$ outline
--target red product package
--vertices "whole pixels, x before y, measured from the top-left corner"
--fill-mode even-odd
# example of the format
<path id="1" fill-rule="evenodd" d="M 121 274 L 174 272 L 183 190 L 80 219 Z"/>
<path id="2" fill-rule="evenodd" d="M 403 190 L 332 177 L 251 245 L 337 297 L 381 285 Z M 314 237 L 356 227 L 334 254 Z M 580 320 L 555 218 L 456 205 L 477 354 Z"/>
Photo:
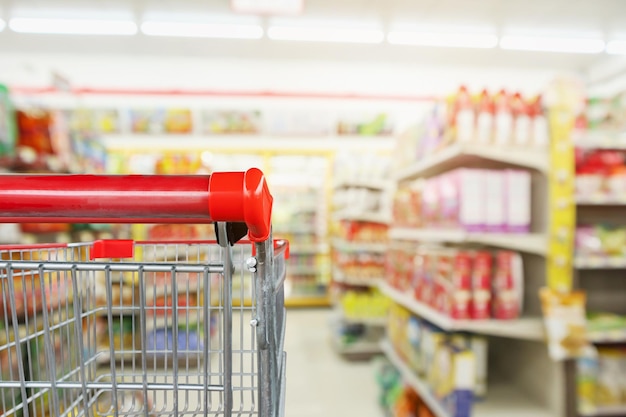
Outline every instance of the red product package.
<path id="1" fill-rule="evenodd" d="M 520 316 L 523 300 L 523 268 L 521 254 L 509 251 L 500 251 L 497 255 L 497 264 L 493 287 L 494 292 L 493 313 L 494 318 L 501 319 L 515 319 Z"/>
<path id="2" fill-rule="evenodd" d="M 420 301 L 428 305 L 433 305 L 435 298 L 435 284 L 434 282 L 436 270 L 436 258 L 435 254 L 431 252 L 424 253 L 424 274 L 422 278 L 422 288 L 420 292 L 421 296 Z"/>
<path id="3" fill-rule="evenodd" d="M 441 251 L 437 257 L 437 264 L 435 276 L 435 301 L 433 307 L 444 314 L 450 315 L 451 311 L 452 283 L 452 276 L 454 255 L 455 251 Z"/>
<path id="4" fill-rule="evenodd" d="M 492 266 L 492 255 L 488 252 L 480 251 L 475 253 L 472 277 L 472 294 L 471 319 L 486 319 L 490 318 L 491 302 Z"/>
<path id="5" fill-rule="evenodd" d="M 471 318 L 470 310 L 471 290 L 472 285 L 471 281 L 472 277 L 472 260 L 470 254 L 465 252 L 460 252 L 456 254 L 454 261 L 454 268 L 452 274 L 452 283 L 451 306 L 450 316 L 455 319 L 467 319 Z"/>

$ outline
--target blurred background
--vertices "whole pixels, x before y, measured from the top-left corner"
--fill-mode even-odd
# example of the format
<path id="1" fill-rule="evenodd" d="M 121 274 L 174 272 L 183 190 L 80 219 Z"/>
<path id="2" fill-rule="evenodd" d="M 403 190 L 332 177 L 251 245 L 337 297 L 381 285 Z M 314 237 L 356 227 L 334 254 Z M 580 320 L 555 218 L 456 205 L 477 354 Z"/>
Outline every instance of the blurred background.
<path id="1" fill-rule="evenodd" d="M 261 167 L 274 196 L 273 236 L 291 241 L 286 286 L 288 362 L 286 416 L 505 417 L 626 416 L 626 31 L 626 3 L 621 0 L 475 0 L 0 0 L 0 172 L 11 173 L 200 174 Z M 132 225 L 9 224 L 0 226 L 0 241 L 7 244 L 82 241 L 112 237 L 152 240 L 211 239 L 215 232 L 205 226 L 169 225 Z M 242 279 L 234 288 L 242 302 L 251 299 L 251 282 Z M 121 317 L 110 324 L 121 339 L 134 336 Z M 1 392 L 3 415 L 11 415 L 8 394 Z M 124 303 L 133 304 L 134 292 L 119 291 Z M 0 349 L 1 361 L 12 362 L 9 349 Z"/>

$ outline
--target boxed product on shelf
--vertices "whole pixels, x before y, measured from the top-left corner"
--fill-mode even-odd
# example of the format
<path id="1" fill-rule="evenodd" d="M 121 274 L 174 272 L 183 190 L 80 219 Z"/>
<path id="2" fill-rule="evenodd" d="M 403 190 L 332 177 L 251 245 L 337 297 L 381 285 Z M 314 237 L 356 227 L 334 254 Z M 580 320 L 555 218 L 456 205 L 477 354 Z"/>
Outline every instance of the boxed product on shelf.
<path id="1" fill-rule="evenodd" d="M 207 110 L 202 112 L 203 133 L 208 134 L 260 134 L 262 130 L 263 119 L 262 118 L 262 113 L 258 110 L 245 111 L 239 110 Z"/>
<path id="2" fill-rule="evenodd" d="M 343 116 L 337 121 L 336 132 L 339 135 L 350 135 L 373 136 L 390 136 L 393 132 L 393 127 L 387 115 L 385 114 L 379 114 L 371 117 L 361 115 Z"/>
<path id="3" fill-rule="evenodd" d="M 417 181 L 407 186 L 398 188 L 395 193 L 393 199 L 393 224 L 401 227 L 420 227 L 423 225 L 422 214 L 422 193 L 423 181 Z"/>
<path id="4" fill-rule="evenodd" d="M 577 198 L 583 200 L 604 199 L 608 200 L 621 201 L 626 200 L 626 151 L 614 150 L 590 150 L 578 149 L 576 152 L 576 176 L 575 180 L 576 194 Z"/>
<path id="5" fill-rule="evenodd" d="M 408 290 L 413 288 L 412 284 L 414 272 L 414 259 L 416 252 L 416 248 L 412 245 L 393 245 L 387 252 L 385 260 L 385 276 L 390 285 L 400 290 Z"/>
<path id="6" fill-rule="evenodd" d="M 594 348 L 589 346 L 577 361 L 577 378 L 578 406 L 579 412 L 586 414 L 595 414 L 604 415 L 603 410 L 618 410 L 626 408 L 626 347 L 604 347 Z"/>
<path id="7" fill-rule="evenodd" d="M 335 251 L 333 255 L 333 263 L 342 275 L 353 280 L 371 281 L 373 279 L 379 279 L 384 276 L 385 264 L 385 255 L 381 253 L 367 252 L 347 252 Z"/>
<path id="8" fill-rule="evenodd" d="M 519 253 L 508 251 L 499 251 L 496 256 L 496 261 L 495 272 L 493 280 L 493 317 L 497 319 L 513 319 L 520 316 L 523 305 L 524 286 L 522 257 Z"/>
<path id="9" fill-rule="evenodd" d="M 610 341 L 614 340 L 619 341 L 626 340 L 626 315 L 621 315 L 605 312 L 587 312 L 587 329 L 588 335 L 591 340 Z"/>
<path id="10" fill-rule="evenodd" d="M 337 233 L 341 239 L 352 242 L 369 243 L 387 243 L 388 225 L 380 223 L 361 221 L 342 220 L 339 224 L 339 227 Z"/>
<path id="11" fill-rule="evenodd" d="M 520 316 L 523 306 L 523 265 L 521 256 L 517 253 L 508 251 L 491 252 L 482 250 L 466 250 L 423 246 L 417 249 L 404 248 L 393 248 L 389 251 L 386 276 L 393 287 L 406 291 L 410 290 L 418 301 L 454 319 L 515 319 Z M 406 271 L 406 263 L 412 260 L 411 271 Z"/>
<path id="12" fill-rule="evenodd" d="M 569 293 L 563 293 L 545 287 L 540 290 L 540 296 L 545 324 L 550 357 L 555 360 L 561 360 L 578 357 L 583 354 L 588 345 L 588 339 L 586 331 L 586 318 L 585 314 L 586 294 L 581 291 L 573 291 Z"/>
<path id="13" fill-rule="evenodd" d="M 130 110 L 131 130 L 134 133 L 159 134 L 165 133 L 170 134 L 177 133 L 188 134 L 192 132 L 193 126 L 191 109 L 183 108 L 171 108 L 167 109 L 134 109 Z"/>
<path id="14" fill-rule="evenodd" d="M 390 302 L 388 298 L 377 291 L 373 290 L 373 291 L 360 292 L 354 291 L 346 291 L 340 300 L 343 311 L 346 318 L 353 319 L 384 318 L 387 314 Z"/>
<path id="15" fill-rule="evenodd" d="M 388 322 L 388 334 L 391 344 L 413 372 L 427 385 L 429 389 L 451 416 L 469 416 L 474 398 L 483 398 L 486 394 L 487 384 L 487 338 L 459 333 L 448 333 L 416 317 L 399 305 L 391 304 Z"/>
<path id="16" fill-rule="evenodd" d="M 601 224 L 588 226 L 584 225 L 579 225 L 576 230 L 576 255 L 581 257 L 605 259 L 626 257 L 626 227 L 622 226 L 606 225 Z"/>
<path id="17" fill-rule="evenodd" d="M 424 180 L 420 186 L 398 192 L 394 209 L 396 218 L 400 221 L 399 226 L 434 228 L 458 229 L 470 232 L 524 233 L 530 232 L 531 202 L 531 177 L 529 172 L 520 170 L 500 170 L 465 168 L 460 168 L 450 172 Z M 413 204 L 419 204 L 420 208 L 414 208 Z"/>

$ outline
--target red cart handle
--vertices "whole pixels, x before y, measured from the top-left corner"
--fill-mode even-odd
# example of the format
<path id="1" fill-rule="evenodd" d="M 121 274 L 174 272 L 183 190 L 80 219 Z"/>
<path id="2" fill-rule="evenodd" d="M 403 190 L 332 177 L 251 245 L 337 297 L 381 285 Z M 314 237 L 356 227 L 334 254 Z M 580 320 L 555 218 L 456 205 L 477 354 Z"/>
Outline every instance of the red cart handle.
<path id="1" fill-rule="evenodd" d="M 147 176 L 137 175 L 121 176 L 69 175 L 0 175 L 0 222 L 23 223 L 31 222 L 72 223 L 180 223 L 245 222 L 248 228 L 250 240 L 263 241 L 269 237 L 273 199 L 267 186 L 263 173 L 255 167 L 245 172 L 226 172 L 214 173 L 208 176 Z"/>

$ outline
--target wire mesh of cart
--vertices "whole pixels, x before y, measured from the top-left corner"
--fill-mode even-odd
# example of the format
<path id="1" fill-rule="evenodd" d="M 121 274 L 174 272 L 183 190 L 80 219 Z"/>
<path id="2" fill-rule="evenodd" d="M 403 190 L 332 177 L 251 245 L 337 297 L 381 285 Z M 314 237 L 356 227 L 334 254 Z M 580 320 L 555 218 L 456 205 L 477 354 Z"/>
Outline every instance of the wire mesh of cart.
<path id="1" fill-rule="evenodd" d="M 262 173 L 255 168 L 244 172 L 214 173 L 209 176 L 34 176 L 20 175 L 0 176 L 0 222 L 128 223 L 215 223 L 216 241 L 156 241 L 101 240 L 90 243 L 0 246 L 0 417 L 70 417 L 243 416 L 276 417 L 284 416 L 285 366 L 284 340 L 285 318 L 283 286 L 288 243 L 272 240 L 270 223 L 272 200 Z"/>

